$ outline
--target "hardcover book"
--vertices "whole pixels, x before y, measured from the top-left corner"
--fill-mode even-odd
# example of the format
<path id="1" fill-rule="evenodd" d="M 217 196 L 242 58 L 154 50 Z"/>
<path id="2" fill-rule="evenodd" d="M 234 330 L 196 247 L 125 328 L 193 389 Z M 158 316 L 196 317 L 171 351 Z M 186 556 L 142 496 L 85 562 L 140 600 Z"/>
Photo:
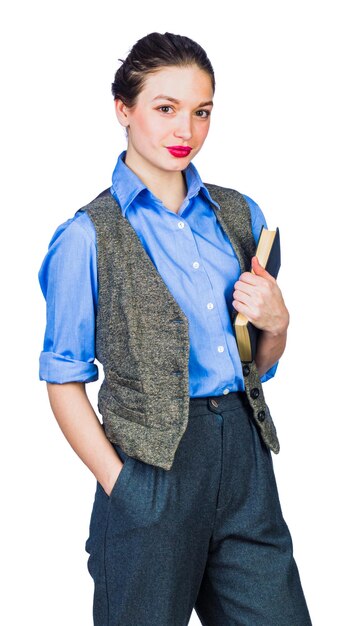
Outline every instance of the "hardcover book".
<path id="1" fill-rule="evenodd" d="M 276 279 L 280 268 L 281 261 L 279 228 L 272 230 L 262 227 L 255 254 L 260 264 Z M 233 324 L 240 358 L 242 362 L 250 362 L 254 360 L 256 352 L 258 336 L 260 331 L 241 313 L 237 313 Z"/>

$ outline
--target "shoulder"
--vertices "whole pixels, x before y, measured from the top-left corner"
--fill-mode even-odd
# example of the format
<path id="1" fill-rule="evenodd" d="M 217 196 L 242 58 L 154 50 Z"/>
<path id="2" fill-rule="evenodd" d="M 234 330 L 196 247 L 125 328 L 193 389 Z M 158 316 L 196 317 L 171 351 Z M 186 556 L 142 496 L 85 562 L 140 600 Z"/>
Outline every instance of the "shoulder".
<path id="1" fill-rule="evenodd" d="M 209 193 L 211 197 L 217 201 L 228 200 L 237 200 L 242 201 L 243 195 L 238 191 L 234 189 L 214 184 L 203 182 L 204 185 Z"/>
<path id="2" fill-rule="evenodd" d="M 38 275 L 41 288 L 44 294 L 46 293 L 49 285 L 60 285 L 59 289 L 63 289 L 65 285 L 70 285 L 73 277 L 78 277 L 77 282 L 81 282 L 88 273 L 95 274 L 97 254 L 95 233 L 92 225 L 87 215 L 82 213 L 77 212 L 74 217 L 67 220 L 58 226 L 53 235 L 49 243 L 48 249 L 41 264 Z"/>
<path id="3" fill-rule="evenodd" d="M 83 266 L 93 264 L 97 256 L 95 231 L 88 215 L 77 211 L 75 215 L 59 225 L 50 240 L 47 250 L 40 267 L 39 274 L 41 281 L 49 273 L 73 272 L 79 265 Z"/>
<path id="4" fill-rule="evenodd" d="M 114 211 L 114 205 L 117 204 L 116 201 L 111 192 L 111 188 L 108 188 L 103 191 L 95 198 L 86 205 L 80 209 L 81 212 L 85 212 L 90 216 L 98 215 L 104 213 L 108 211 Z"/>
<path id="5" fill-rule="evenodd" d="M 210 183 L 203 183 L 209 192 L 211 196 L 215 198 L 226 199 L 236 199 L 241 202 L 242 205 L 248 209 L 249 209 L 252 215 L 263 214 L 258 204 L 251 198 L 247 195 L 235 189 L 222 186 Z"/>
<path id="6" fill-rule="evenodd" d="M 210 183 L 203 183 L 209 193 L 211 198 L 217 202 L 221 202 L 226 200 L 231 201 L 237 201 L 244 208 L 250 211 L 252 217 L 256 219 L 259 217 L 264 220 L 264 216 L 259 206 L 252 198 L 245 194 L 241 192 L 234 189 Z"/>
<path id="7" fill-rule="evenodd" d="M 257 242 L 262 226 L 266 227 L 267 226 L 265 217 L 260 207 L 252 198 L 245 194 L 234 189 L 213 184 L 208 183 L 204 183 L 213 200 L 220 204 L 221 209 L 223 204 L 225 208 L 230 207 L 234 210 L 238 210 L 238 215 L 247 215 L 246 220 L 250 219 L 252 232 L 256 242 Z"/>
<path id="8" fill-rule="evenodd" d="M 212 200 L 220 205 L 220 208 L 235 208 L 243 212 L 251 213 L 255 212 L 255 206 L 258 206 L 253 200 L 241 192 L 231 188 L 209 183 L 203 183 Z"/>
<path id="9" fill-rule="evenodd" d="M 96 244 L 95 229 L 87 213 L 78 209 L 75 215 L 59 225 L 54 232 L 49 243 L 48 249 L 54 247 L 56 248 L 69 243 L 78 245 L 83 242 L 86 244 Z"/>
<path id="10" fill-rule="evenodd" d="M 257 242 L 262 226 L 267 227 L 266 219 L 261 209 L 257 203 L 251 198 L 243 193 L 243 196 L 249 207 L 251 216 L 252 228 L 255 239 Z"/>

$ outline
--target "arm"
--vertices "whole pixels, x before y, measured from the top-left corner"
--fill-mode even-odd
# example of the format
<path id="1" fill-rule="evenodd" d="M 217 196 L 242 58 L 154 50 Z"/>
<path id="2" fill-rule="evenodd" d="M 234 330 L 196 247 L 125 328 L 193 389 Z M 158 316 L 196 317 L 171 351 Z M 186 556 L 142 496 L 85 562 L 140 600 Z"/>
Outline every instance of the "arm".
<path id="1" fill-rule="evenodd" d="M 96 236 L 88 215 L 76 215 L 73 219 L 68 220 L 57 229 L 49 245 L 49 249 L 40 269 L 39 275 L 40 285 L 47 304 L 47 320 L 43 350 L 40 356 L 40 379 L 46 381 L 50 404 L 60 427 L 69 443 L 77 454 L 93 473 L 108 495 L 115 482 L 123 464 L 113 447 L 106 437 L 86 393 L 85 383 L 98 379 L 98 367 L 94 364 L 95 354 L 95 312 L 97 305 L 97 267 Z"/>
<path id="2" fill-rule="evenodd" d="M 280 358 L 284 351 L 286 345 L 287 331 L 289 320 L 289 314 L 276 281 L 259 263 L 256 257 L 253 257 L 252 262 L 253 273 L 245 272 L 241 275 L 235 285 L 233 305 L 237 312 L 244 314 L 256 327 L 262 330 L 259 336 L 255 362 L 261 377 Z"/>
<path id="3" fill-rule="evenodd" d="M 73 449 L 95 476 L 105 491 L 109 495 L 122 468 L 123 464 L 104 432 L 95 412 L 87 396 L 84 383 L 73 382 L 62 384 L 47 383 L 48 394 L 52 410 L 64 435 Z"/>
<path id="4" fill-rule="evenodd" d="M 280 358 L 285 350 L 287 335 L 287 330 L 277 335 L 273 334 L 268 331 L 262 331 L 259 336 L 255 361 L 260 377 L 266 373 Z"/>

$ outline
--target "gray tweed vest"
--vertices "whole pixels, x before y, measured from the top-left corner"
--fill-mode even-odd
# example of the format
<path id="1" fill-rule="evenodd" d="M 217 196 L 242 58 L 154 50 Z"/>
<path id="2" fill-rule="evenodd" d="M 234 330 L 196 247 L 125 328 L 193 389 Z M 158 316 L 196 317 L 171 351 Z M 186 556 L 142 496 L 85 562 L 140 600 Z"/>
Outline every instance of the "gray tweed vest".
<path id="1" fill-rule="evenodd" d="M 188 377 L 189 343 L 188 320 L 171 294 L 142 245 L 137 235 L 108 189 L 80 210 L 87 212 L 95 227 L 98 251 L 98 305 L 96 321 L 96 358 L 104 367 L 104 378 L 98 394 L 98 409 L 102 416 L 105 433 L 109 440 L 121 446 L 127 454 L 143 461 L 170 470 L 177 447 L 187 425 L 189 410 L 189 382 Z M 241 194 L 230 189 L 208 184 L 207 187 L 213 199 L 221 206 L 221 211 L 211 205 L 220 224 L 230 240 L 240 263 L 241 271 L 247 270 L 255 250 L 249 207 Z M 255 363 L 242 364 L 246 393 L 253 412 L 253 418 L 267 446 L 276 453 L 280 450 L 275 428 L 263 395 L 262 387 Z"/>

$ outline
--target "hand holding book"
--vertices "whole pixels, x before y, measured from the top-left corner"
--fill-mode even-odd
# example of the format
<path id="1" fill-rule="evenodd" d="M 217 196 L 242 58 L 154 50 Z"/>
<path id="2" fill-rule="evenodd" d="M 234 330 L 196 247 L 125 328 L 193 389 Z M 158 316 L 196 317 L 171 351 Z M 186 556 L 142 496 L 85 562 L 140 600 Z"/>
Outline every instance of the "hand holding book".
<path id="1" fill-rule="evenodd" d="M 255 254 L 261 267 L 265 269 L 271 276 L 276 279 L 280 266 L 281 261 L 280 254 L 280 244 L 279 229 L 271 231 L 263 227 L 261 231 L 257 247 Z M 240 357 L 242 362 L 250 362 L 255 359 L 257 345 L 257 341 L 260 330 L 242 313 L 238 312 L 235 317 L 234 322 L 234 328 Z M 250 273 L 255 274 L 253 268 Z M 248 299 L 245 295 L 244 300 Z"/>

